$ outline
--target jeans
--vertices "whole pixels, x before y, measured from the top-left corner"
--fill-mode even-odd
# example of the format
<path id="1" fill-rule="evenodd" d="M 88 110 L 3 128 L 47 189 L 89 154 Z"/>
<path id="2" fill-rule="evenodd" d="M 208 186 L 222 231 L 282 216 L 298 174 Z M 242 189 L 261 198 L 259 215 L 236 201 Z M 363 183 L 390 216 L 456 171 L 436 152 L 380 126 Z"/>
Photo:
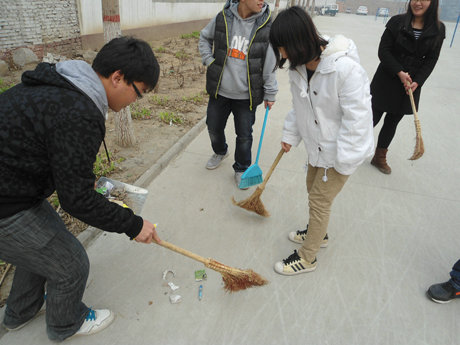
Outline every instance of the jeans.
<path id="1" fill-rule="evenodd" d="M 210 95 L 207 111 L 207 117 L 206 121 L 213 151 L 217 154 L 222 155 L 227 153 L 228 146 L 226 142 L 225 132 L 224 132 L 229 115 L 233 112 L 235 131 L 237 136 L 235 149 L 233 169 L 237 172 L 244 172 L 251 164 L 251 150 L 253 139 L 252 134 L 255 118 L 256 106 L 250 111 L 249 104 L 249 100 L 239 100 L 231 99 L 218 95 L 217 99 Z"/>
<path id="2" fill-rule="evenodd" d="M 324 168 L 314 167 L 308 163 L 308 168 L 306 181 L 309 203 L 309 219 L 307 235 L 301 247 L 298 252 L 300 257 L 310 263 L 314 261 L 319 250 L 322 241 L 326 234 L 329 221 L 332 204 L 335 198 L 342 189 L 346 182 L 349 176 L 340 174 L 333 168 L 328 168 L 326 172 Z M 323 182 L 323 178 L 326 173 L 327 178 L 327 182 Z"/>
<path id="3" fill-rule="evenodd" d="M 453 284 L 456 289 L 460 289 L 460 260 L 458 260 L 454 265 L 452 268 L 452 271 L 450 272 L 451 280 Z"/>
<path id="4" fill-rule="evenodd" d="M 4 324 L 10 327 L 16 327 L 26 322 L 35 316 L 42 306 L 44 302 L 45 282 L 46 284 L 46 320 L 48 337 L 52 340 L 62 341 L 77 332 L 84 321 L 89 309 L 82 301 L 83 296 L 89 271 L 89 261 L 85 250 L 81 244 L 67 229 L 60 217 L 45 199 L 30 209 L 22 211 L 8 218 L 0 219 L 0 258 L 16 266 L 12 287 L 6 305 L 4 320 Z"/>

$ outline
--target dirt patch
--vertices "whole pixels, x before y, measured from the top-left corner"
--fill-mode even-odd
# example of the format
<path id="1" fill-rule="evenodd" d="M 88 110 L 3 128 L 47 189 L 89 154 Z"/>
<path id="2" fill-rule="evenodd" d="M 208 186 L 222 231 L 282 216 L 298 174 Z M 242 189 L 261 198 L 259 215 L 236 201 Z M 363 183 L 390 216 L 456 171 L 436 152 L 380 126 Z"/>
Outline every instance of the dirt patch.
<path id="1" fill-rule="evenodd" d="M 115 142 L 114 119 L 109 110 L 109 118 L 106 122 L 106 135 L 105 139 L 111 158 L 114 162 L 113 166 L 108 166 L 105 152 L 102 145 L 95 167 L 95 173 L 127 183 L 132 184 L 187 132 L 205 116 L 208 97 L 205 91 L 205 68 L 202 64 L 197 46 L 198 40 L 198 32 L 178 37 L 171 37 L 150 43 L 160 64 L 161 71 L 159 83 L 156 89 L 131 105 L 132 124 L 136 138 L 136 144 L 132 147 L 127 148 L 119 146 Z M 85 230 L 88 226 L 60 209 L 57 197 L 54 195 L 48 199 L 57 210 L 71 232 L 76 235 Z M 14 71 L 8 76 L 3 78 L 3 86 L 17 84 L 24 70 L 36 68 L 30 65 L 23 69 Z M 0 306 L 3 305 L 9 291 L 13 269 L 8 274 L 0 289 Z M 4 271 L 7 265 L 0 265 L 0 278 Z"/>

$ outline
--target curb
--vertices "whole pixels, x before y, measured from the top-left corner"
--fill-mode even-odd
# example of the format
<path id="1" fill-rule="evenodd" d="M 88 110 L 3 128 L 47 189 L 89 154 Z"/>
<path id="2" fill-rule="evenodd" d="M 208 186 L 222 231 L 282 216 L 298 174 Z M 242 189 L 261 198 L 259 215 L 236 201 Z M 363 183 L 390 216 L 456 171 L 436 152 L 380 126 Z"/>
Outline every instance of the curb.
<path id="1" fill-rule="evenodd" d="M 132 184 L 140 187 L 145 188 L 154 180 L 169 163 L 191 143 L 206 126 L 206 117 L 204 117 L 182 137 L 167 151 L 145 172 Z M 103 230 L 90 226 L 76 237 L 81 242 L 85 249 L 98 237 L 104 232 Z"/>

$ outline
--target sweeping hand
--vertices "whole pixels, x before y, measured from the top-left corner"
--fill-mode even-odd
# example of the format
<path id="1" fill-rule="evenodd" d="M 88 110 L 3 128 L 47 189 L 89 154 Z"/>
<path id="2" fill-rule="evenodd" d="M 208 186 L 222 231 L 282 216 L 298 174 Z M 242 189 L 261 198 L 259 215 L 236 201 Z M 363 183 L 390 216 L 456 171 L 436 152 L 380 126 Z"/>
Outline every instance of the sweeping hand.
<path id="1" fill-rule="evenodd" d="M 283 142 L 281 142 L 281 146 L 282 148 L 286 153 L 289 152 L 292 146 L 293 145 Z"/>
<path id="2" fill-rule="evenodd" d="M 418 83 L 417 82 L 413 82 L 411 83 L 409 85 L 409 83 L 405 85 L 406 93 L 407 94 L 409 94 L 409 89 L 411 89 L 414 93 L 418 86 Z"/>
<path id="3" fill-rule="evenodd" d="M 143 226 L 140 233 L 136 236 L 135 241 L 148 244 L 154 241 L 160 245 L 161 241 L 156 231 L 156 226 L 150 222 L 146 220 L 144 220 Z"/>
<path id="4" fill-rule="evenodd" d="M 406 88 L 407 83 L 412 84 L 412 80 L 408 72 L 401 71 L 397 74 L 400 79 L 401 82 L 404 86 Z"/>
<path id="5" fill-rule="evenodd" d="M 268 107 L 270 111 L 275 102 L 264 100 L 264 108 L 266 109 Z"/>

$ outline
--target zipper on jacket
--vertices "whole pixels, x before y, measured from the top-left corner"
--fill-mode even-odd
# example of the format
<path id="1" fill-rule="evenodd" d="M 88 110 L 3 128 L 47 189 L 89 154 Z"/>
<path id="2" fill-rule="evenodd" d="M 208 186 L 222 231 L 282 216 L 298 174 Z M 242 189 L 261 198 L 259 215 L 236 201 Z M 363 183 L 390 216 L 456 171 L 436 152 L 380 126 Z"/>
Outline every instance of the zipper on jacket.
<path id="1" fill-rule="evenodd" d="M 248 86 L 250 103 L 250 109 L 252 112 L 252 99 L 251 86 L 249 70 L 249 55 L 250 49 L 252 45 L 254 39 L 257 33 L 262 27 L 266 25 L 271 16 L 271 12 L 269 8 L 269 14 L 265 22 L 260 25 L 256 30 L 252 38 L 248 47 L 248 52 L 246 62 L 247 62 L 247 66 Z"/>
<path id="2" fill-rule="evenodd" d="M 228 27 L 224 9 L 223 8 L 222 12 L 225 24 L 226 33 L 227 49 L 221 73 L 219 77 L 218 83 L 216 88 L 215 97 L 217 100 L 218 92 L 223 74 L 226 63 L 226 61 L 228 57 L 229 42 L 228 39 Z"/>

